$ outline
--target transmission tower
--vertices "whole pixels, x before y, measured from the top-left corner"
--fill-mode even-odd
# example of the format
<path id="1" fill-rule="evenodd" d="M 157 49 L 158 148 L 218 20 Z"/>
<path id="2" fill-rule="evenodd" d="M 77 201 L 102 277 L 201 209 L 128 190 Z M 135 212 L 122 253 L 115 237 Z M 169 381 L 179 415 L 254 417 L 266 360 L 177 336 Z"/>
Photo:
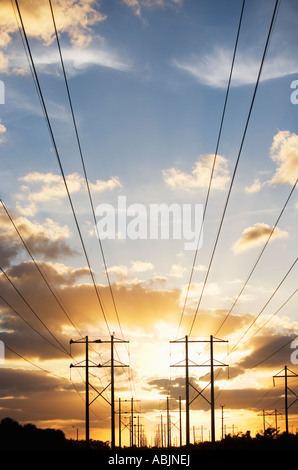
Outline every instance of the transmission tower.
<path id="1" fill-rule="evenodd" d="M 170 366 L 173 367 L 185 367 L 185 377 L 186 399 L 185 398 L 186 406 L 186 446 L 188 447 L 190 443 L 190 405 L 198 396 L 202 396 L 209 404 L 211 409 L 211 438 L 212 442 L 215 442 L 215 408 L 214 385 L 214 366 L 221 366 L 223 367 L 228 366 L 219 361 L 214 361 L 213 352 L 213 343 L 226 342 L 228 341 L 216 338 L 211 335 L 209 340 L 189 340 L 187 334 L 184 339 L 175 340 L 169 343 L 185 343 L 185 364 L 178 363 Z M 211 397 L 209 401 L 203 394 L 203 390 L 199 391 L 196 388 L 189 380 L 189 367 L 205 367 L 209 364 L 197 364 L 189 360 L 189 343 L 210 343 L 210 375 L 211 393 Z M 189 394 L 189 385 L 198 393 L 190 402 Z M 216 362 L 217 365 L 213 363 Z"/>
<path id="2" fill-rule="evenodd" d="M 115 398 L 114 375 L 114 367 L 130 367 L 114 359 L 114 347 L 115 343 L 128 343 L 128 341 L 115 338 L 112 334 L 110 340 L 103 340 L 99 339 L 95 340 L 89 340 L 87 335 L 85 338 L 77 340 L 70 340 L 70 344 L 79 343 L 86 345 L 86 355 L 85 364 L 80 363 L 73 365 L 72 363 L 69 367 L 82 367 L 86 369 L 86 376 L 85 380 L 86 388 L 86 393 L 85 413 L 86 417 L 85 421 L 86 433 L 86 447 L 89 448 L 89 407 L 98 397 L 102 397 L 111 407 L 111 448 L 115 449 Z M 109 367 L 111 370 L 111 381 L 104 389 L 99 392 L 94 386 L 89 383 L 89 367 Z M 104 344 L 111 344 L 111 355 L 110 360 L 102 364 L 96 364 L 92 363 L 90 366 L 89 359 L 89 343 Z M 90 385 L 97 394 L 97 396 L 89 403 L 89 387 Z M 111 397 L 109 402 L 103 395 L 104 391 L 109 387 L 111 388 Z"/>
<path id="3" fill-rule="evenodd" d="M 282 369 L 279 373 L 274 376 L 273 377 L 273 385 L 275 385 L 275 381 L 274 379 L 280 378 L 284 378 L 284 387 L 285 401 L 285 419 L 286 433 L 288 436 L 288 411 L 291 406 L 297 401 L 298 397 L 296 393 L 288 387 L 288 378 L 294 377 L 298 377 L 298 374 L 292 371 L 285 365 L 284 369 Z M 295 399 L 289 406 L 288 403 L 288 394 L 289 390 L 295 397 Z M 280 375 L 282 371 L 283 372 L 284 370 L 284 375 Z"/>

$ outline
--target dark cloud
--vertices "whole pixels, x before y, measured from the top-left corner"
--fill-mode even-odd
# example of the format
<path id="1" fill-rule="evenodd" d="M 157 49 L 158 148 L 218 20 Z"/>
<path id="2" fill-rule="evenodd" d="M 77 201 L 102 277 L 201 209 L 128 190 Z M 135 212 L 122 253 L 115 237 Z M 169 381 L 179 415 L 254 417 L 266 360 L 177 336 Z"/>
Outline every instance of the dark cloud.
<path id="1" fill-rule="evenodd" d="M 74 256 L 77 252 L 70 248 L 65 238 L 66 237 L 61 228 L 55 225 L 49 228 L 29 222 L 27 219 L 22 217 L 14 220 L 16 227 L 35 260 L 40 257 L 44 259 L 57 260 L 67 256 Z M 25 246 L 13 225 L 9 220 L 6 214 L 2 214 L 0 217 L 1 230 L 0 235 L 0 263 L 3 268 L 10 266 L 12 262 L 20 256 L 26 255 L 26 258 L 30 256 Z M 58 232 L 55 234 L 55 227 Z"/>
<path id="2" fill-rule="evenodd" d="M 234 243 L 233 248 L 234 252 L 238 252 L 242 251 L 259 244 L 267 240 L 270 235 L 272 231 L 272 227 L 266 224 L 262 223 L 257 223 L 251 227 L 247 227 L 242 233 L 241 237 Z M 272 234 L 270 241 L 279 238 L 285 238 L 289 235 L 287 232 L 282 230 L 277 227 Z"/>
<path id="3" fill-rule="evenodd" d="M 8 416 L 21 422 L 50 422 L 54 420 L 77 420 L 84 423 L 84 415 L 85 411 L 84 400 L 84 386 L 83 381 L 74 387 L 70 380 L 48 375 L 42 371 L 2 368 L 0 371 L 0 420 Z M 96 419 L 95 427 L 106 427 L 109 425 L 110 411 L 110 407 L 103 407 L 103 403 L 94 403 L 90 415 L 90 420 L 94 422 L 96 411 L 100 410 L 100 418 Z M 77 391 L 82 392 L 81 397 Z M 92 389 L 90 392 L 93 398 Z"/>
<path id="4" fill-rule="evenodd" d="M 266 388 L 259 388 L 258 383 L 254 389 L 253 382 L 251 387 L 241 389 L 235 388 L 223 388 L 215 384 L 215 397 L 216 409 L 219 408 L 219 403 L 224 403 L 226 409 L 259 411 L 260 407 L 270 410 L 273 409 L 274 402 L 279 402 L 278 407 L 283 406 L 283 388 L 278 387 Z M 149 389 L 158 390 L 161 396 L 164 396 L 163 400 L 159 402 L 159 409 L 165 411 L 166 407 L 166 396 L 170 397 L 170 402 L 171 410 L 178 410 L 179 396 L 181 396 L 184 408 L 185 400 L 185 377 L 173 379 L 170 384 L 168 378 L 161 378 L 148 381 L 147 385 Z M 195 378 L 190 378 L 191 385 L 189 389 L 190 393 L 191 410 L 209 411 L 211 398 L 210 393 L 210 382 L 200 383 Z"/>
<path id="5" fill-rule="evenodd" d="M 51 392 L 55 392 L 59 390 L 71 390 L 72 388 L 71 384 L 68 380 L 48 375 L 47 375 L 42 371 L 2 368 L 0 370 L 0 391 L 1 397 L 13 396 L 17 397 L 26 396 L 38 393 Z"/>
<path id="6" fill-rule="evenodd" d="M 248 369 L 254 367 L 260 363 L 259 367 L 269 368 L 267 367 L 280 368 L 291 362 L 291 355 L 293 351 L 291 347 L 291 341 L 295 338 L 296 334 L 291 333 L 287 334 L 273 335 L 264 335 L 253 338 L 250 342 L 250 344 L 253 348 L 253 352 L 238 362 L 238 366 Z"/>

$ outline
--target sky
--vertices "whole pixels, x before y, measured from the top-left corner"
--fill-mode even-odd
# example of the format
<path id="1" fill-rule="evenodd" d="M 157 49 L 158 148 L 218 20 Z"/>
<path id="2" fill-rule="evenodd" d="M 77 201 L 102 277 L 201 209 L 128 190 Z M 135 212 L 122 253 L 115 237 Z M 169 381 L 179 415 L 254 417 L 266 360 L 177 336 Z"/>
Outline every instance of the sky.
<path id="1" fill-rule="evenodd" d="M 178 437 L 178 403 L 180 395 L 185 406 L 185 380 L 184 373 L 185 337 L 198 342 L 188 345 L 191 362 L 190 382 L 209 397 L 209 336 L 224 340 L 213 345 L 216 368 L 216 437 L 221 438 L 221 404 L 224 408 L 225 432 L 259 432 L 263 427 L 262 410 L 266 410 L 269 426 L 273 409 L 280 411 L 278 426 L 284 431 L 284 380 L 272 377 L 283 374 L 284 366 L 298 374 L 295 338 L 298 330 L 297 307 L 297 198 L 298 148 L 297 114 L 298 62 L 297 3 L 293 0 L 279 0 L 262 69 L 261 65 L 275 4 L 274 0 L 249 0 L 245 2 L 229 90 L 228 85 L 242 6 L 241 0 L 65 0 L 51 0 L 59 41 L 58 45 L 48 0 L 0 0 L 0 95 L 1 211 L 0 338 L 6 348 L 0 369 L 0 418 L 11 417 L 19 422 L 62 429 L 69 438 L 84 437 L 84 369 L 70 368 L 70 364 L 84 364 L 84 345 L 70 342 L 84 339 L 109 341 L 111 336 L 129 342 L 115 344 L 116 363 L 130 366 L 115 368 L 115 397 L 122 400 L 123 420 L 123 442 L 129 442 L 127 426 L 132 396 L 149 442 L 153 443 L 161 416 L 166 417 L 166 397 L 170 404 L 173 440 Z M 110 343 L 90 344 L 90 362 L 108 367 L 90 369 L 90 384 L 110 400 Z M 99 396 L 90 407 L 90 438 L 110 441 L 110 406 Z M 210 408 L 200 396 L 191 405 L 190 424 L 197 440 L 210 437 Z M 295 432 L 298 425 L 297 403 L 290 408 L 289 429 Z M 291 378 L 289 387 L 297 393 L 297 378 Z M 61 50 L 67 81 L 65 82 L 58 46 Z M 196 395 L 191 386 L 191 400 Z"/>

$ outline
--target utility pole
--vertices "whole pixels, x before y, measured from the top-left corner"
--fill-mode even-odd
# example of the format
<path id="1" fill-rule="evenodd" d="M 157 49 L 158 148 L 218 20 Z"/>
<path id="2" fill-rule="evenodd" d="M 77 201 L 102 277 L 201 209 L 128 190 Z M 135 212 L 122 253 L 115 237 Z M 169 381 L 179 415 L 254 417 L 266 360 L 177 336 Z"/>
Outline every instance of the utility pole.
<path id="1" fill-rule="evenodd" d="M 91 403 L 89 401 L 89 367 L 102 367 L 101 364 L 94 364 L 90 365 L 89 362 L 89 347 L 88 347 L 90 343 L 100 343 L 101 341 L 100 339 L 91 341 L 88 339 L 88 335 L 84 338 L 76 341 L 70 340 L 70 344 L 77 343 L 85 343 L 85 366 L 80 363 L 76 364 L 77 365 L 70 364 L 70 368 L 76 368 L 81 367 L 85 368 L 85 436 L 86 448 L 89 448 L 89 408 Z"/>
<path id="2" fill-rule="evenodd" d="M 128 343 L 128 341 L 117 339 L 112 335 L 110 340 L 106 341 L 100 339 L 93 341 L 88 340 L 88 335 L 85 339 L 75 340 L 77 341 L 70 340 L 70 344 L 77 343 L 86 343 L 86 366 L 79 365 L 81 364 L 75 365 L 71 364 L 70 367 L 86 367 L 86 447 L 89 447 L 89 406 L 100 396 L 108 402 L 111 407 L 111 446 L 113 450 L 115 447 L 115 398 L 114 375 L 114 367 L 130 367 L 118 361 L 117 360 L 118 364 L 115 364 L 114 355 L 114 343 Z M 111 370 L 111 383 L 107 386 L 99 393 L 93 385 L 92 387 L 98 394 L 92 401 L 90 404 L 89 400 L 89 367 L 109 367 Z M 99 365 L 89 365 L 88 345 L 89 343 L 111 344 L 111 360 Z M 111 398 L 109 402 L 103 395 L 103 392 L 111 385 Z"/>
<path id="3" fill-rule="evenodd" d="M 276 408 L 274 411 L 275 419 L 275 425 L 276 433 L 275 431 L 276 439 L 278 434 L 277 418 L 278 414 L 282 414 L 278 412 Z"/>
<path id="4" fill-rule="evenodd" d="M 224 438 L 224 406 L 226 405 L 220 405 L 222 409 L 222 419 L 221 417 L 222 421 L 222 441 Z"/>
<path id="5" fill-rule="evenodd" d="M 134 443 L 134 433 L 133 429 L 134 421 L 133 423 L 134 415 L 134 411 L 133 402 L 134 400 L 132 396 L 131 401 L 131 447 L 133 447 Z"/>
<path id="6" fill-rule="evenodd" d="M 131 403 L 130 420 L 130 446 L 133 447 L 134 443 L 134 417 L 135 419 L 134 412 L 135 414 L 134 407 L 134 403 L 140 400 L 136 400 L 132 397 L 130 401 Z"/>
<path id="7" fill-rule="evenodd" d="M 169 402 L 169 397 L 167 397 L 167 446 L 168 448 L 171 447 L 171 421 L 170 417 Z"/>
<path id="8" fill-rule="evenodd" d="M 288 435 L 288 411 L 291 406 L 297 401 L 298 397 L 296 393 L 288 387 L 288 378 L 294 377 L 298 377 L 298 374 L 292 371 L 285 365 L 284 369 L 282 369 L 279 373 L 274 376 L 273 375 L 273 384 L 275 387 L 275 381 L 274 379 L 279 378 L 285 378 L 284 383 L 285 403 L 285 419 L 286 435 Z M 288 391 L 289 391 L 295 396 L 295 400 L 289 405 L 288 404 Z M 284 375 L 280 375 L 281 371 L 282 373 L 284 370 Z"/>
<path id="9" fill-rule="evenodd" d="M 186 335 L 185 338 L 185 377 L 186 397 L 186 447 L 189 447 L 190 441 L 190 413 L 189 392 L 189 364 L 188 343 L 188 335 Z"/>
<path id="10" fill-rule="evenodd" d="M 211 411 L 211 441 L 215 443 L 215 409 L 214 386 L 214 367 L 213 346 L 214 342 L 218 343 L 221 342 L 228 342 L 225 340 L 215 338 L 211 335 L 209 340 L 194 340 L 190 341 L 186 335 L 184 340 L 182 339 L 169 342 L 171 343 L 185 343 L 185 365 L 177 364 L 171 365 L 171 367 L 185 367 L 185 376 L 186 398 L 186 446 L 189 447 L 190 439 L 189 440 L 190 426 L 189 414 L 190 408 L 190 404 L 200 395 L 209 403 Z M 210 343 L 210 374 L 211 396 L 210 401 L 201 393 L 204 391 L 198 391 L 194 385 L 189 381 L 189 367 L 206 367 L 206 364 L 197 364 L 192 361 L 189 361 L 189 343 L 204 343 L 206 342 Z M 190 402 L 189 395 L 189 385 L 198 393 Z M 223 362 L 216 361 L 217 364 L 224 367 L 228 365 L 221 363 Z"/>
<path id="11" fill-rule="evenodd" d="M 121 448 L 121 430 L 122 426 L 121 415 L 121 398 L 119 398 L 118 401 L 118 405 L 119 421 L 119 448 Z"/>
<path id="12" fill-rule="evenodd" d="M 106 341 L 100 341 L 104 344 L 111 344 L 110 364 L 107 362 L 102 365 L 102 367 L 110 367 L 111 371 L 111 380 L 110 384 L 111 388 L 111 403 L 110 401 L 111 409 L 111 448 L 115 450 L 115 392 L 114 369 L 116 367 L 130 367 L 118 361 L 117 360 L 118 364 L 115 364 L 114 355 L 114 347 L 115 343 L 128 343 L 128 341 L 123 340 L 115 338 L 114 335 L 111 335 L 111 339 Z"/>
<path id="13" fill-rule="evenodd" d="M 266 426 L 272 429 L 274 429 L 274 426 L 273 428 L 272 423 L 268 422 L 268 418 L 266 421 L 266 416 L 274 416 L 275 418 L 275 434 L 277 437 L 277 415 L 282 413 L 279 413 L 275 408 L 275 410 L 271 412 L 267 412 L 264 410 L 262 410 L 262 414 L 261 412 L 258 416 L 263 416 L 263 431 L 265 436 Z"/>
<path id="14" fill-rule="evenodd" d="M 179 431 L 180 443 L 180 447 L 182 447 L 182 413 L 181 400 L 181 396 L 179 396 Z"/>
<path id="15" fill-rule="evenodd" d="M 162 413 L 160 417 L 161 421 L 160 425 L 161 431 L 161 447 L 163 448 L 164 446 L 163 433 L 164 435 L 163 430 L 163 420 Z"/>
<path id="16" fill-rule="evenodd" d="M 265 415 L 265 410 L 262 410 L 263 422 L 263 431 L 265 437 L 266 424 Z"/>

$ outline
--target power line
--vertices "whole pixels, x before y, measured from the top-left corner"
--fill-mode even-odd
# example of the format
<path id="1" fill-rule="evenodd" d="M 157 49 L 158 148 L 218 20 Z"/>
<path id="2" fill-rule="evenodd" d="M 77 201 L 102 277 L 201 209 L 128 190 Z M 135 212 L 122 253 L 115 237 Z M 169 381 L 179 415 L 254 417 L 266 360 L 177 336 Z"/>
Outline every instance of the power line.
<path id="1" fill-rule="evenodd" d="M 236 348 L 239 343 L 251 328 L 255 323 L 256 321 L 263 312 L 267 306 L 279 289 L 290 273 L 294 267 L 298 259 L 297 257 L 285 275 L 276 288 L 263 307 L 251 323 L 250 325 L 245 331 L 230 351 L 229 354 L 231 354 Z"/>
<path id="2" fill-rule="evenodd" d="M 124 341 L 124 336 L 116 303 L 111 283 L 106 260 L 101 240 L 96 221 L 96 217 L 94 207 L 88 176 L 84 159 L 82 147 L 80 139 L 74 111 L 69 85 L 66 73 L 66 71 L 57 28 L 54 12 L 51 0 L 49 0 L 49 4 L 54 28 L 57 45 L 62 69 L 66 90 L 70 108 L 73 123 L 80 156 L 82 166 L 87 190 L 92 213 L 94 222 L 95 229 L 97 233 L 97 237 L 101 254 L 103 261 L 106 275 L 114 309 L 119 327 L 122 338 Z M 129 352 L 126 342 L 125 344 L 130 362 L 131 361 Z M 129 371 L 129 377 L 131 377 L 131 371 Z M 118 356 L 118 353 L 116 348 L 116 352 Z"/>
<path id="3" fill-rule="evenodd" d="M 41 276 L 55 299 L 61 309 L 72 325 L 76 330 L 81 337 L 82 335 L 75 325 L 58 298 L 45 276 L 40 267 L 38 263 L 33 256 L 33 255 L 28 245 L 25 241 L 11 215 L 7 208 L 2 199 L 0 199 L 1 204 L 14 228 L 30 257 Z"/>
<path id="4" fill-rule="evenodd" d="M 259 331 L 263 329 L 282 308 L 290 301 L 293 296 L 297 293 L 298 289 L 296 289 L 286 300 L 279 308 L 279 309 L 268 318 L 253 334 L 252 336 L 251 336 L 242 343 L 241 346 L 242 346 L 252 339 L 255 335 L 259 333 Z"/>
<path id="5" fill-rule="evenodd" d="M 98 302 L 100 306 L 107 328 L 111 335 L 110 329 L 100 296 L 93 272 L 91 266 L 79 224 L 71 197 L 58 150 L 48 114 L 43 95 L 36 70 L 30 47 L 27 36 L 22 17 L 17 0 L 15 2 L 20 20 L 23 34 L 25 40 L 26 48 L 28 52 L 34 79 L 42 107 L 43 112 L 53 145 L 64 184 L 69 201 L 72 212 L 83 250 L 88 267 Z"/>
<path id="6" fill-rule="evenodd" d="M 26 358 L 19 353 L 16 352 L 16 351 L 5 344 L 5 348 L 9 350 L 11 352 L 19 357 L 23 360 L 27 362 L 40 370 L 45 373 L 53 376 L 60 379 L 67 380 L 69 380 L 64 377 L 60 376 L 57 374 L 53 372 L 47 370 L 36 364 L 27 358 Z"/>
<path id="7" fill-rule="evenodd" d="M 73 357 L 71 353 L 69 352 L 61 345 L 64 349 L 63 351 L 55 344 L 53 343 L 46 337 L 41 333 L 22 316 L 2 295 L 0 295 L 0 299 L 20 318 L 36 333 L 46 341 L 52 346 L 70 357 L 76 362 L 77 362 Z M 42 321 L 26 300 L 19 291 L 10 279 L 8 279 L 9 281 L 21 296 L 21 297 L 25 302 L 33 313 L 36 315 L 39 320 L 43 325 L 56 340 L 57 341 L 58 341 Z M 25 360 L 30 361 L 17 354 Z M 5 272 L 4 275 L 5 275 L 7 279 L 8 277 Z M 5 342 L 5 347 L 7 347 L 6 344 Z M 3 272 L 2 268 L 0 268 L 2 271 Z M 101 378 L 98 379 L 101 381 Z"/>
<path id="8" fill-rule="evenodd" d="M 87 263 L 88 267 L 95 291 L 106 325 L 110 335 L 111 335 L 111 332 L 104 309 L 103 304 L 98 288 L 95 281 L 95 277 L 93 273 L 85 245 L 83 239 L 70 194 L 65 176 L 63 169 L 62 164 L 52 129 L 49 118 L 43 95 L 36 70 L 30 47 L 20 10 L 18 4 L 17 0 L 15 0 L 16 5 L 21 24 L 19 27 L 24 46 L 30 66 L 36 89 L 46 122 L 54 148 L 63 180 L 64 184 L 71 208 L 80 239 Z M 88 184 L 88 178 L 87 181 Z"/>
<path id="9" fill-rule="evenodd" d="M 279 222 L 294 191 L 296 187 L 298 180 L 298 178 L 297 178 L 289 194 L 279 215 L 274 225 L 271 230 L 269 235 L 259 255 L 248 276 L 244 284 L 232 305 L 229 311 L 217 330 L 215 334 L 216 336 L 220 330 L 231 313 L 243 292 L 249 281 L 259 262 L 275 230 L 276 229 Z"/>
<path id="10" fill-rule="evenodd" d="M 259 366 L 278 353 L 287 346 L 295 340 L 298 336 L 298 335 L 297 335 L 293 337 L 282 346 L 277 349 L 273 352 L 271 353 L 265 358 L 259 361 L 259 362 L 252 366 L 250 366 L 250 370 L 251 370 Z M 251 340 L 265 325 L 266 324 L 279 312 L 296 293 L 297 289 L 286 299 L 286 300 L 272 316 L 249 338 L 240 346 L 242 346 L 247 342 Z M 230 379 L 236 378 L 237 374 L 233 376 L 228 377 Z M 221 393 L 224 388 L 225 384 L 219 392 L 217 396 Z M 229 351 L 229 352 L 226 357 L 229 356 L 232 351 L 233 350 Z M 264 395 L 266 396 L 269 391 Z M 226 380 L 225 385 L 228 382 Z"/>
<path id="11" fill-rule="evenodd" d="M 5 344 L 5 348 L 9 350 L 9 351 L 17 356 L 34 367 L 45 373 L 54 377 L 57 378 L 67 381 L 69 380 L 75 390 L 84 402 L 84 398 L 81 394 L 76 385 L 71 379 L 67 379 L 66 377 L 60 376 L 57 374 L 51 371 L 45 369 L 40 366 L 22 355 L 10 347 Z M 103 421 L 103 419 L 91 410 L 91 412 L 95 415 L 97 419 Z"/>
<path id="12" fill-rule="evenodd" d="M 118 312 L 116 305 L 114 296 L 110 280 L 106 261 L 101 240 L 96 223 L 96 219 L 93 201 L 92 199 L 90 187 L 83 155 L 83 153 L 74 112 L 68 81 L 67 77 L 58 33 L 53 9 L 51 0 L 49 0 L 50 9 L 56 38 L 64 80 L 71 112 L 77 142 L 81 161 L 85 179 L 87 190 L 92 212 L 98 240 L 107 278 L 110 292 L 114 308 L 117 318 L 122 338 L 124 338 Z"/>
<path id="13" fill-rule="evenodd" d="M 64 351 L 68 354 L 67 350 L 51 331 L 44 322 L 39 316 L 23 295 L 10 278 L 7 274 L 3 269 L 1 266 L 0 269 L 2 273 L 6 279 L 19 295 L 30 310 L 48 332 L 53 338 L 61 347 Z M 61 351 L 59 348 L 58 349 Z"/>
<path id="14" fill-rule="evenodd" d="M 296 289 L 283 303 L 274 314 L 272 314 L 270 318 L 249 338 L 244 342 L 240 345 L 242 346 L 252 339 L 261 329 L 265 327 L 265 326 L 290 300 L 296 293 L 298 289 Z M 250 371 L 251 370 L 257 367 L 278 353 L 287 346 L 295 339 L 298 337 L 297 335 L 296 335 L 288 341 L 282 346 L 266 357 L 253 366 L 250 367 Z M 236 347 L 241 340 L 242 336 L 234 346 L 232 350 L 229 351 L 225 358 L 229 356 L 236 348 Z M 234 379 L 237 375 L 237 374 L 233 376 L 229 376 L 229 379 Z M 273 293 L 271 297 L 266 303 L 266 305 L 268 304 L 274 294 Z M 264 306 L 261 311 L 258 315 L 257 318 L 261 314 L 265 307 L 266 306 Z M 220 394 L 224 387 L 224 385 L 221 390 L 218 392 L 218 396 Z M 255 319 L 253 323 L 252 324 L 257 320 Z M 279 284 L 281 285 L 283 281 Z M 250 329 L 252 325 L 248 328 Z M 295 263 L 298 260 L 296 259 Z"/>
<path id="15" fill-rule="evenodd" d="M 232 77 L 234 66 L 236 54 L 242 21 L 244 8 L 245 4 L 245 0 L 243 0 L 242 5 L 238 27 L 234 50 L 232 60 L 230 72 L 224 103 L 216 146 L 213 162 L 207 194 L 203 213 L 202 222 L 198 239 L 198 246 L 201 238 L 201 234 L 204 222 L 208 204 L 211 187 L 218 151 L 226 110 Z M 197 247 L 194 258 L 192 266 L 191 271 L 183 307 L 178 327 L 176 338 L 177 340 L 185 310 L 189 294 L 190 287 L 192 282 L 193 275 L 197 257 L 198 251 L 198 247 Z"/>
<path id="16" fill-rule="evenodd" d="M 267 52 L 272 31 L 276 15 L 279 0 L 276 0 L 275 5 L 273 12 L 264 50 L 258 74 L 249 110 L 243 134 L 241 141 L 240 146 L 229 189 L 223 212 L 220 223 L 215 242 L 212 252 L 207 271 L 203 284 L 200 296 L 191 326 L 190 328 L 189 335 L 191 334 L 197 315 L 203 295 L 209 275 L 214 256 L 221 231 L 230 197 L 241 155 L 249 123 L 253 108 L 260 79 Z"/>
<path id="17" fill-rule="evenodd" d="M 55 344 L 53 343 L 41 333 L 24 318 L 5 298 L 1 295 L 0 294 L 0 299 L 19 317 L 34 331 L 50 344 L 61 352 L 60 348 Z"/>

